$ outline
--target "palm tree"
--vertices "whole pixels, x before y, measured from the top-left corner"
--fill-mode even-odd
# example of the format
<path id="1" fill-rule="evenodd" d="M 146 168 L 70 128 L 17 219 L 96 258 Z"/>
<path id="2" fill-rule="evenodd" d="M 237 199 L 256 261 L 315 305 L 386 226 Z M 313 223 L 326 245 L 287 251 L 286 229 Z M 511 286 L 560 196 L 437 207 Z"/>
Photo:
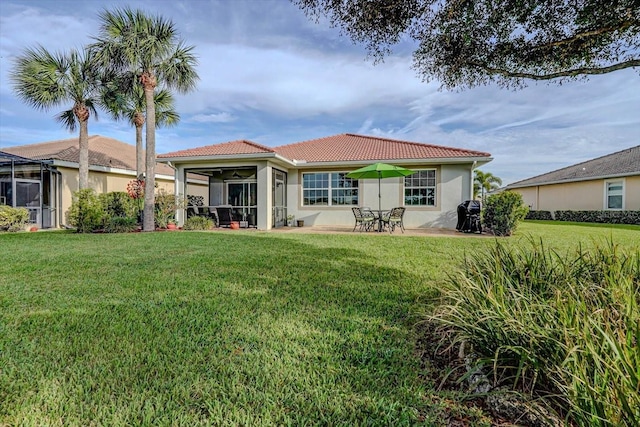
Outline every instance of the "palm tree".
<path id="1" fill-rule="evenodd" d="M 36 109 L 45 110 L 67 103 L 72 105 L 71 109 L 63 111 L 56 116 L 56 120 L 60 122 L 73 133 L 79 125 L 79 189 L 88 188 L 89 151 L 88 142 L 88 121 L 92 113 L 97 119 L 97 112 L 99 80 L 92 65 L 89 52 L 72 50 L 66 54 L 60 53 L 51 53 L 41 46 L 31 49 L 26 49 L 24 53 L 16 58 L 15 66 L 10 75 L 15 91 L 19 98 Z"/>
<path id="2" fill-rule="evenodd" d="M 145 165 L 143 153 L 144 149 L 142 138 L 142 128 L 145 123 L 146 100 L 143 88 L 140 84 L 135 84 L 127 88 L 126 85 L 118 84 L 107 84 L 102 95 L 102 103 L 109 113 L 117 120 L 125 119 L 135 127 L 136 139 L 136 177 L 141 180 L 145 170 Z M 156 108 L 156 127 L 168 127 L 177 125 L 180 119 L 179 115 L 174 108 L 174 101 L 173 97 L 169 91 L 162 89 L 157 92 L 154 96 L 154 100 Z"/>
<path id="3" fill-rule="evenodd" d="M 152 190 L 155 186 L 155 139 L 156 117 L 155 94 L 158 86 L 170 90 L 174 89 L 181 93 L 185 93 L 195 88 L 198 77 L 195 67 L 198 62 L 192 52 L 193 48 L 186 46 L 179 40 L 173 23 L 159 16 L 149 17 L 139 10 L 135 11 L 127 8 L 104 11 L 99 15 L 102 22 L 99 35 L 91 47 L 100 65 L 121 75 L 130 73 L 138 78 L 143 88 L 145 96 L 146 138 L 146 160 L 145 187 Z M 154 209 L 155 195 L 153 191 L 145 191 L 143 231 L 154 231 Z"/>
<path id="4" fill-rule="evenodd" d="M 499 189 L 502 184 L 502 180 L 498 177 L 489 172 L 483 172 L 479 170 L 475 170 L 474 185 L 474 198 L 476 198 L 480 192 L 481 196 L 481 199 L 484 205 L 485 199 L 485 192 L 487 192 Z"/>

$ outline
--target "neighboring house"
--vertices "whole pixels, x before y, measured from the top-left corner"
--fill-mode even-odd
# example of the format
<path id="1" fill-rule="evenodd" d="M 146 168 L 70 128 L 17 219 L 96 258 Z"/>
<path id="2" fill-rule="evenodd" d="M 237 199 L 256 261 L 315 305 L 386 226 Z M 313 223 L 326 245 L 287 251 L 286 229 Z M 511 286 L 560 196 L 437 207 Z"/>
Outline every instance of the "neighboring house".
<path id="1" fill-rule="evenodd" d="M 66 213 L 71 205 L 72 195 L 78 188 L 78 162 L 79 156 L 78 137 L 63 140 L 2 148 L 0 152 L 0 202 L 14 206 L 25 207 L 30 210 L 31 222 L 42 228 L 56 228 L 66 223 Z M 136 157 L 135 146 L 107 137 L 96 135 L 89 137 L 89 186 L 99 193 L 115 191 L 126 191 L 127 184 L 136 177 Z M 156 181 L 158 187 L 173 193 L 174 183 L 174 170 L 166 164 L 156 164 Z M 189 194 L 206 196 L 208 191 L 208 182 L 195 180 L 190 176 L 188 189 Z"/>
<path id="2" fill-rule="evenodd" d="M 207 177 L 209 181 L 209 201 L 211 206 L 230 205 L 235 219 L 246 221 L 247 225 L 267 230 L 285 225 L 289 215 L 304 221 L 304 225 L 350 225 L 354 223 L 352 206 L 368 206 L 374 209 L 378 208 L 378 180 L 353 180 L 346 177 L 348 172 L 375 162 L 384 162 L 412 169 L 417 173 L 405 178 L 388 178 L 381 181 L 382 209 L 387 210 L 397 206 L 407 207 L 403 223 L 408 227 L 436 227 L 453 228 L 456 224 L 456 207 L 463 201 L 473 197 L 473 169 L 493 160 L 489 153 L 441 146 L 350 134 L 342 134 L 276 147 L 268 147 L 249 141 L 234 141 L 158 155 L 158 161 L 169 163 L 176 169 L 176 193 L 184 193 L 185 173 L 196 173 Z"/>
<path id="3" fill-rule="evenodd" d="M 640 145 L 617 152 L 508 185 L 505 189 L 512 190 L 521 194 L 525 202 L 533 210 L 553 211 L 560 210 L 640 210 Z"/>

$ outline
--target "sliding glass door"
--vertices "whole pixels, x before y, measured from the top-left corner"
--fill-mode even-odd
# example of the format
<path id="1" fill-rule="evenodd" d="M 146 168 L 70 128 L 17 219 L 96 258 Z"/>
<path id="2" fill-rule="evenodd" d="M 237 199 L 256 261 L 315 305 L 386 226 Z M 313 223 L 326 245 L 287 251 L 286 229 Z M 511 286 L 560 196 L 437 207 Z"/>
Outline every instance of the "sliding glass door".
<path id="1" fill-rule="evenodd" d="M 235 220 L 247 222 L 241 225 L 256 227 L 257 221 L 257 183 L 254 181 L 245 181 L 241 182 L 227 182 L 228 205 L 229 203 L 232 207 L 232 215 Z"/>

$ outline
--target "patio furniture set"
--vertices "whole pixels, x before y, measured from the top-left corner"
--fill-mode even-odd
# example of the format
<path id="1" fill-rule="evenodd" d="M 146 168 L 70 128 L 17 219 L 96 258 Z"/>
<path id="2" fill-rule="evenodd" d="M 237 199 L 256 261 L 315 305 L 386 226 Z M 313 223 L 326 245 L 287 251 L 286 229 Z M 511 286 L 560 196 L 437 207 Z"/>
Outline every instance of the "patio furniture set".
<path id="1" fill-rule="evenodd" d="M 373 231 L 382 232 L 388 230 L 391 234 L 398 226 L 404 234 L 405 227 L 404 229 L 403 219 L 405 208 L 403 207 L 395 207 L 389 211 L 373 210 L 367 207 L 352 207 L 355 219 L 354 232 L 357 228 L 360 232 L 365 231 Z"/>
<path id="2" fill-rule="evenodd" d="M 202 206 L 188 205 L 186 209 L 186 214 L 187 218 L 194 216 L 203 216 L 209 218 L 214 221 L 215 227 L 243 228 L 247 228 L 251 226 L 255 226 L 253 218 L 244 216 L 241 217 L 238 213 L 234 213 L 232 206 Z"/>

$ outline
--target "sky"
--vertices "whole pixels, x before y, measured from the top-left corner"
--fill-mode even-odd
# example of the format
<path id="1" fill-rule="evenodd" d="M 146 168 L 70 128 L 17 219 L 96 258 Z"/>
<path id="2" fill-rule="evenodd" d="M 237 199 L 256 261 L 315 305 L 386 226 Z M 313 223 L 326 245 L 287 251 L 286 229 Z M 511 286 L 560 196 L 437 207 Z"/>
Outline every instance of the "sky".
<path id="1" fill-rule="evenodd" d="M 197 69 L 200 79 L 194 92 L 176 96 L 176 108 L 182 119 L 176 127 L 156 130 L 157 154 L 240 139 L 250 140 L 270 147 L 343 133 L 355 133 L 490 152 L 494 160 L 481 168 L 501 178 L 504 185 L 640 144 L 640 72 L 628 69 L 562 85 L 532 82 L 524 89 L 515 91 L 492 86 L 454 91 L 442 89 L 437 81 L 423 82 L 411 67 L 413 45 L 409 39 L 399 43 L 382 64 L 368 59 L 366 50 L 323 21 L 316 23 L 288 0 L 72 0 L 4 0 L 0 6 L 0 148 L 77 137 L 55 121 L 54 116 L 71 105 L 41 112 L 25 104 L 14 94 L 9 76 L 16 57 L 27 48 L 40 45 L 50 51 L 65 51 L 87 45 L 98 32 L 100 10 L 127 6 L 172 20 L 185 44 L 193 46 L 199 62 Z M 125 122 L 116 122 L 102 112 L 89 122 L 89 135 L 99 134 L 135 144 L 135 130 Z"/>

